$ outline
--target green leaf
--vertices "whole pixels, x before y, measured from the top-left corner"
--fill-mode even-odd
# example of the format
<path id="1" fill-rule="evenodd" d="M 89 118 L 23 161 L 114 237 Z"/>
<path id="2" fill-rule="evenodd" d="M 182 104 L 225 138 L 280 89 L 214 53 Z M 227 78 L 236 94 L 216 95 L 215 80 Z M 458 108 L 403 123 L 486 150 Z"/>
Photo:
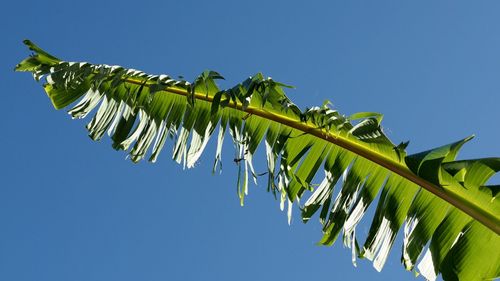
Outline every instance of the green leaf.
<path id="1" fill-rule="evenodd" d="M 131 161 L 137 162 L 149 155 L 149 161 L 156 162 L 168 138 L 173 139 L 173 159 L 186 168 L 195 167 L 218 125 L 217 143 L 213 171 L 222 166 L 222 143 L 228 130 L 236 150 L 233 161 L 238 167 L 236 191 L 242 205 L 249 190 L 249 176 L 256 182 L 259 177 L 254 159 L 259 147 L 264 145 L 267 174 L 267 188 L 278 199 L 282 210 L 287 209 L 287 216 L 290 223 L 294 205 L 299 205 L 304 223 L 317 214 L 323 231 L 319 244 L 332 245 L 341 234 L 345 246 L 350 247 L 353 264 L 359 256 L 370 259 L 377 270 L 382 269 L 401 229 L 404 235 L 401 258 L 406 270 L 416 270 L 429 280 L 434 280 L 439 273 L 447 280 L 493 279 L 499 275 L 500 261 L 500 206 L 496 197 L 500 187 L 487 181 L 500 170 L 500 159 L 495 157 L 469 160 L 456 160 L 459 150 L 471 137 L 433 149 L 407 156 L 407 142 L 396 145 L 386 136 L 381 126 L 382 114 L 372 112 L 355 113 L 347 118 L 332 108 L 329 102 L 303 111 L 288 98 L 283 89 L 289 87 L 259 73 L 228 89 L 219 89 L 215 81 L 223 78 L 218 72 L 205 71 L 192 82 L 174 79 L 167 75 L 149 75 L 143 72 L 116 66 L 61 61 L 30 42 L 25 41 L 29 48 L 36 53 L 16 66 L 16 70 L 32 72 L 36 80 L 45 78 L 44 88 L 56 109 L 70 107 L 69 112 L 73 118 L 83 118 L 98 108 L 87 126 L 91 139 L 100 140 L 107 131 L 113 141 L 113 149 L 128 150 Z M 377 205 L 366 240 L 361 243 L 355 229 L 375 201 Z M 304 205 L 300 203 L 302 198 L 306 198 Z"/>
<path id="2" fill-rule="evenodd" d="M 378 125 L 382 122 L 383 116 L 382 114 L 375 112 L 359 112 L 351 115 L 350 115 L 348 119 L 353 120 L 364 119 L 368 118 L 372 118 L 376 120 Z"/>

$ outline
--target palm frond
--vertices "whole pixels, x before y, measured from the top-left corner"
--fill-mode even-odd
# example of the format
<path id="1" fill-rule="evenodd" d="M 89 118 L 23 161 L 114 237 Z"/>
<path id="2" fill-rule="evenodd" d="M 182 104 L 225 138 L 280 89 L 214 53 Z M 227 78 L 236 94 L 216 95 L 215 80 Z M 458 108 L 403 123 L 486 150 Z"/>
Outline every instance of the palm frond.
<path id="1" fill-rule="evenodd" d="M 500 208 L 497 198 L 499 186 L 487 186 L 488 179 L 500 170 L 500 158 L 456 160 L 459 150 L 471 137 L 424 152 L 407 156 L 405 149 L 408 143 L 393 145 L 381 128 L 382 115 L 371 112 L 362 112 L 346 117 L 326 104 L 302 111 L 285 95 L 284 88 L 289 87 L 257 73 L 231 89 L 220 90 L 215 81 L 223 77 L 214 71 L 205 71 L 193 82 L 174 79 L 167 75 L 150 75 L 141 71 L 115 66 L 63 61 L 45 52 L 29 41 L 24 43 L 35 53 L 16 66 L 16 70 L 32 72 L 36 80 L 45 79 L 44 88 L 56 110 L 71 106 L 68 112 L 74 118 L 83 118 L 96 108 L 96 112 L 87 126 L 91 138 L 98 141 L 107 132 L 113 141 L 112 148 L 129 151 L 131 161 L 137 162 L 149 155 L 149 161 L 155 162 L 167 141 L 173 139 L 173 159 L 186 168 L 194 167 L 213 133 L 218 129 L 214 171 L 220 166 L 222 143 L 228 130 L 236 150 L 238 169 L 238 192 L 242 206 L 248 190 L 249 179 L 257 180 L 253 159 L 258 146 L 264 144 L 267 163 L 268 190 L 278 195 L 282 210 L 286 206 L 289 220 L 294 204 L 300 207 L 303 221 L 306 222 L 319 211 L 319 220 L 323 227 L 323 236 L 318 243 L 331 246 L 342 232 L 343 244 L 352 249 L 352 259 L 355 264 L 357 257 L 373 260 L 374 268 L 381 270 L 393 245 L 399 230 L 404 229 L 402 262 L 407 270 L 416 270 L 432 281 L 439 273 L 447 280 L 490 279 L 500 275 Z M 364 216 L 367 209 L 378 195 L 378 203 L 366 241 L 361 246 L 356 235 L 356 227 Z M 318 186 L 312 182 L 317 174 L 325 176 Z M 299 203 L 301 198 L 306 198 L 304 204 Z"/>

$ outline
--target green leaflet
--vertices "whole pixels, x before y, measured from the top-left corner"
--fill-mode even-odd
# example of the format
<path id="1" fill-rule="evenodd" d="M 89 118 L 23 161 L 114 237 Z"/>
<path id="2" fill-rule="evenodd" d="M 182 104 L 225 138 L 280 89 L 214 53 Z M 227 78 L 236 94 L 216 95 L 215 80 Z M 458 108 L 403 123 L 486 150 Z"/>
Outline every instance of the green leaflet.
<path id="1" fill-rule="evenodd" d="M 448 210 L 448 205 L 425 190 L 420 190 L 415 198 L 408 213 L 408 222 L 405 228 L 405 235 L 402 261 L 407 270 L 412 270 L 425 246 L 430 239 L 432 234 L 443 220 Z M 456 157 L 462 145 L 471 139 L 470 137 L 460 141 L 431 150 L 406 157 L 406 160 L 409 166 L 415 173 L 423 175 L 427 173 L 426 177 L 439 182 L 441 177 L 440 170 L 443 163 L 453 161 Z"/>
<path id="2" fill-rule="evenodd" d="M 500 272 L 500 254 L 498 249 L 500 249 L 500 236 L 487 231 L 484 226 L 475 221 L 472 221 L 464 227 L 460 235 L 440 266 L 440 270 L 445 280 L 487 280 L 494 276 L 499 276 Z"/>
<path id="3" fill-rule="evenodd" d="M 425 190 L 421 189 L 415 197 L 408 212 L 407 218 L 407 222 L 404 229 L 404 236 L 403 247 L 402 262 L 407 270 L 413 270 L 416 263 L 422 252 L 425 248 L 432 235 L 443 220 L 445 216 L 448 212 L 449 206 L 446 202 L 442 200 Z"/>
<path id="4" fill-rule="evenodd" d="M 141 71 L 114 66 L 66 62 L 53 57 L 29 41 L 24 41 L 35 54 L 16 65 L 16 70 L 32 72 L 37 80 L 45 78 L 44 88 L 56 109 L 70 107 L 69 112 L 73 118 L 83 118 L 98 108 L 87 126 L 91 139 L 99 140 L 107 131 L 113 141 L 113 149 L 129 150 L 131 161 L 137 162 L 149 155 L 149 161 L 156 162 L 168 138 L 173 139 L 173 159 L 187 168 L 194 167 L 215 130 L 219 126 L 213 172 L 221 166 L 222 143 L 228 129 L 235 148 L 234 164 L 238 165 L 237 192 L 242 206 L 248 191 L 249 175 L 256 182 L 259 175 L 255 171 L 253 160 L 258 147 L 264 143 L 265 148 L 268 188 L 278 198 L 282 209 L 287 205 L 288 219 L 290 223 L 293 204 L 300 206 L 303 221 L 307 222 L 319 211 L 319 220 L 323 227 L 323 235 L 319 243 L 331 246 L 343 231 L 343 243 L 352 249 L 352 259 L 355 264 L 357 256 L 371 259 L 376 269 L 381 270 L 393 245 L 399 230 L 404 229 L 402 261 L 407 270 L 417 270 L 432 281 L 440 272 L 445 279 L 493 278 L 499 275 L 499 262 L 500 207 L 497 199 L 498 185 L 487 185 L 487 180 L 500 170 L 500 157 L 470 160 L 456 160 L 458 151 L 469 138 L 431 150 L 407 156 L 406 150 L 407 142 L 395 146 L 385 135 L 381 126 L 382 114 L 364 111 L 346 117 L 330 107 L 329 103 L 301 111 L 286 95 L 283 88 L 288 86 L 258 74 L 227 90 L 220 90 L 214 80 L 223 79 L 217 72 L 205 71 L 192 82 L 173 79 L 167 75 L 149 75 Z M 356 227 L 377 195 L 379 199 L 366 242 L 359 244 Z M 318 173 L 324 176 L 318 185 L 313 182 Z M 336 184 L 342 177 L 342 183 L 335 192 Z M 301 198 L 307 198 L 304 204 L 300 205 Z"/>
<path id="5" fill-rule="evenodd" d="M 374 220 L 370 228 L 361 256 L 373 260 L 375 269 L 380 271 L 385 263 L 389 252 L 393 244 L 398 231 L 401 227 L 405 219 L 412 201 L 414 194 L 418 191 L 419 187 L 412 183 L 407 181 L 400 177 L 392 175 L 388 179 L 382 191 L 378 204 Z"/>
<path id="6" fill-rule="evenodd" d="M 425 269 L 431 274 L 423 276 L 434 276 L 439 272 L 443 272 L 443 277 L 452 280 L 484 280 L 500 274 L 498 264 L 500 260 L 500 253 L 498 249 L 500 242 L 500 236 L 485 230 L 485 227 L 453 208 L 444 219 L 434 233 L 429 248 L 427 255 L 432 256 L 432 266 L 426 266 L 431 269 Z M 442 167 L 448 167 L 446 171 L 442 171 L 445 180 L 457 188 L 466 188 L 472 191 L 477 200 L 489 193 L 480 189 L 498 169 L 498 160 L 493 158 L 485 159 L 458 161 L 445 163 Z M 496 206 L 495 210 L 498 212 L 498 203 L 495 199 L 483 203 L 488 207 Z M 464 178 L 469 178 L 467 185 L 458 185 L 458 181 L 464 182 Z M 481 173 L 477 173 L 478 167 L 484 167 Z"/>
<path id="7" fill-rule="evenodd" d="M 382 114 L 375 112 L 359 112 L 351 115 L 348 119 L 353 120 L 362 119 L 371 118 L 375 119 L 378 125 L 382 122 L 383 116 Z"/>
<path id="8" fill-rule="evenodd" d="M 29 49 L 35 53 L 15 66 L 15 71 L 28 71 L 32 72 L 36 79 L 39 80 L 40 78 L 40 73 L 46 71 L 45 69 L 43 70 L 40 68 L 50 67 L 60 62 L 59 59 L 49 54 L 37 46 L 29 40 L 24 40 L 23 42 Z"/>

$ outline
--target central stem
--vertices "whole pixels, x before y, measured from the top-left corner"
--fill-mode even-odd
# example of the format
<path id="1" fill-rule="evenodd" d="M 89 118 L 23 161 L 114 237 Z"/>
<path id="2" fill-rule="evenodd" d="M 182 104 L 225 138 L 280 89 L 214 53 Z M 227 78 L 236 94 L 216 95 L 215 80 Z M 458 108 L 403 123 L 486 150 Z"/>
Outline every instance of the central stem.
<path id="1" fill-rule="evenodd" d="M 405 178 L 430 192 L 444 200 L 478 221 L 500 236 L 500 219 L 493 214 L 474 204 L 472 200 L 468 200 L 457 194 L 452 192 L 448 192 L 441 187 L 426 180 L 413 173 L 408 167 L 381 154 L 366 147 L 341 136 L 320 129 L 309 123 L 304 122 L 273 112 L 268 111 L 261 107 L 249 106 L 244 109 L 242 104 L 231 100 L 227 106 L 235 109 L 273 121 L 282 124 L 309 134 L 334 144 L 371 161 Z M 175 87 L 169 87 L 161 91 L 184 96 L 190 95 L 186 89 Z M 195 92 L 194 95 L 196 99 L 212 103 L 214 97 L 201 93 Z M 144 81 L 128 78 L 123 80 L 133 84 L 142 85 Z M 145 86 L 150 86 L 147 82 Z"/>

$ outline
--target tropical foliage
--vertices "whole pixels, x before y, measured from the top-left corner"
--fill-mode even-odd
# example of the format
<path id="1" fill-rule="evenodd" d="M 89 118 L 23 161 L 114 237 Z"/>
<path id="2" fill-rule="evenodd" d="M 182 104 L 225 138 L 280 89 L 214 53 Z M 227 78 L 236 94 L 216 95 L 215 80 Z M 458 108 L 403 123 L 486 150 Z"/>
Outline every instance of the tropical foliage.
<path id="1" fill-rule="evenodd" d="M 328 103 L 301 111 L 285 94 L 284 89 L 288 86 L 258 74 L 229 89 L 221 90 L 216 84 L 216 79 L 224 79 L 215 71 L 205 71 L 192 82 L 175 79 L 167 75 L 149 75 L 141 71 L 115 66 L 63 61 L 47 53 L 29 41 L 24 41 L 33 54 L 16 66 L 16 71 L 30 71 L 36 80 L 44 79 L 44 88 L 56 109 L 71 107 L 68 112 L 74 118 L 85 118 L 93 109 L 98 108 L 87 126 L 91 139 L 100 140 L 107 131 L 116 150 L 128 150 L 131 161 L 138 162 L 146 157 L 154 163 L 168 140 L 173 140 L 173 159 L 187 168 L 194 167 L 213 133 L 218 127 L 216 153 L 213 170 L 220 169 L 222 144 L 228 130 L 238 156 L 234 160 L 239 167 L 237 187 L 241 205 L 248 190 L 249 179 L 255 181 L 260 177 L 267 177 L 267 189 L 278 197 L 282 209 L 286 209 L 290 219 L 293 206 L 299 206 L 304 223 L 317 215 L 323 227 L 323 236 L 318 243 L 331 246 L 342 232 L 343 244 L 352 249 L 352 260 L 355 264 L 358 257 L 372 260 L 375 268 L 381 270 L 393 245 L 399 230 L 403 229 L 403 246 L 401 260 L 407 270 L 418 272 L 431 281 L 440 273 L 447 280 L 475 280 L 492 279 L 500 274 L 500 206 L 497 198 L 499 186 L 487 185 L 488 179 L 500 170 L 500 158 L 456 160 L 459 150 L 471 137 L 427 151 L 411 155 L 406 154 L 407 143 L 393 144 L 384 133 L 381 126 L 382 115 L 369 111 L 346 116 L 331 108 Z M 356 233 L 356 227 L 378 195 L 378 201 L 367 239 L 361 244 Z M 254 155 L 259 145 L 264 147 L 267 167 L 267 173 L 257 175 L 253 162 Z"/>

